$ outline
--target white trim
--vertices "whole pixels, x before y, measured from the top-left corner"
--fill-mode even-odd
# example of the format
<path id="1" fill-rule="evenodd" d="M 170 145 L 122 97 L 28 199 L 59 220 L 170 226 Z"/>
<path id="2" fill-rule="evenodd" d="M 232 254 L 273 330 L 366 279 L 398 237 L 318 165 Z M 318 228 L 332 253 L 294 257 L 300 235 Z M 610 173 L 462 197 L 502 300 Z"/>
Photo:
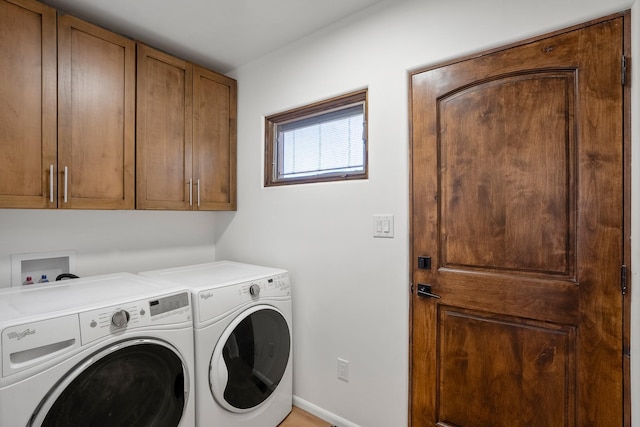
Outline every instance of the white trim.
<path id="1" fill-rule="evenodd" d="M 330 423 L 335 426 L 340 427 L 360 427 L 360 426 L 347 420 L 342 418 L 299 397 L 294 395 L 293 398 L 293 404 L 298 407 Z"/>

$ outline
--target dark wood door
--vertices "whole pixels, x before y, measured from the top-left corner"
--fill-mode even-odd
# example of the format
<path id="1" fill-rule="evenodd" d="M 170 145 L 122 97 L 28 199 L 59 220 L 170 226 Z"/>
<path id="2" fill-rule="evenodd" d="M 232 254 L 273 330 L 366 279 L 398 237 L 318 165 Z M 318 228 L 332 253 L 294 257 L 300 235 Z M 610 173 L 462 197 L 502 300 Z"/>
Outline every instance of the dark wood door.
<path id="1" fill-rule="evenodd" d="M 621 77 L 625 16 L 618 15 L 495 51 L 411 74 L 411 204 L 412 273 L 411 322 L 411 425 L 416 426 L 621 426 L 623 421 L 623 296 L 621 290 L 621 266 L 623 262 L 623 92 Z M 431 257 L 431 268 L 418 264 L 419 256 Z"/>

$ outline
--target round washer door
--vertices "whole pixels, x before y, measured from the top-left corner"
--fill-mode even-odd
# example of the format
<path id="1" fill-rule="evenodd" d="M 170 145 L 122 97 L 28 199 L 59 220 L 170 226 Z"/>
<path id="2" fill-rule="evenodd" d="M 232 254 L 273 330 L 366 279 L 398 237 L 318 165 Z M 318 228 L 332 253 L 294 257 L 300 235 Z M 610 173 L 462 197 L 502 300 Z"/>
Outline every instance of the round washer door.
<path id="1" fill-rule="evenodd" d="M 184 361 L 176 349 L 163 341 L 152 339 L 135 339 L 115 344 L 89 357 L 74 368 L 49 394 L 40 404 L 29 425 L 38 427 L 71 426 L 109 427 L 118 426 L 163 427 L 177 427 L 182 417 L 189 388 L 188 375 Z"/>
<path id="2" fill-rule="evenodd" d="M 284 315 L 274 307 L 267 305 L 257 305 L 241 313 L 225 330 L 214 349 L 210 364 L 210 386 L 213 396 L 220 405 L 230 411 L 239 413 L 249 411 L 266 401 L 277 387 L 283 377 L 289 361 L 291 346 L 290 331 Z"/>

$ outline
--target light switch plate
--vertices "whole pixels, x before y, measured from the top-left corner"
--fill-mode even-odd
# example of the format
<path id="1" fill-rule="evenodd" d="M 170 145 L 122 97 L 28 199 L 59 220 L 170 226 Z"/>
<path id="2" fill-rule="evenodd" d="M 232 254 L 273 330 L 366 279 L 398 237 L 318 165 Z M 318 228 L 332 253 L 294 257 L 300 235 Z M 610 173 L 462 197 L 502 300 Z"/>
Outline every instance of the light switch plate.
<path id="1" fill-rule="evenodd" d="M 349 361 L 339 358 L 338 357 L 337 374 L 338 379 L 347 382 L 349 382 Z"/>
<path id="2" fill-rule="evenodd" d="M 373 237 L 388 238 L 394 238 L 394 214 L 373 214 Z"/>

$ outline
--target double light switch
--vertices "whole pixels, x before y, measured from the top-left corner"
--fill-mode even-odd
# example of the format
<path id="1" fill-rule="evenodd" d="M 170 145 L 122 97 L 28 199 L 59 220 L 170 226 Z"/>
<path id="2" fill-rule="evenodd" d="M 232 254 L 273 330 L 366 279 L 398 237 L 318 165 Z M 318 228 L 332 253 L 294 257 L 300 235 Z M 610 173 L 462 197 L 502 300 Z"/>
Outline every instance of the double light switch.
<path id="1" fill-rule="evenodd" d="M 375 214 L 373 217 L 373 237 L 392 238 L 394 237 L 394 215 L 388 214 L 387 215 Z"/>

